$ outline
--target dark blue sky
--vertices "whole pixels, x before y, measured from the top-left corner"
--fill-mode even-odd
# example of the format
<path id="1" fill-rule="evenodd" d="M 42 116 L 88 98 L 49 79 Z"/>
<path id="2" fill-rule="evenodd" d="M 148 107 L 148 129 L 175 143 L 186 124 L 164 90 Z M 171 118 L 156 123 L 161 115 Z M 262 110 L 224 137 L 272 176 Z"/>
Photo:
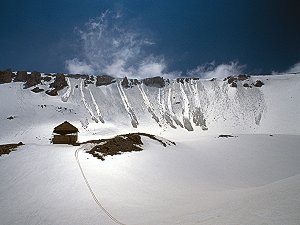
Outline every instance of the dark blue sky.
<path id="1" fill-rule="evenodd" d="M 226 63 L 235 60 L 247 65 L 246 72 L 253 73 L 268 73 L 273 70 L 284 71 L 294 64 L 300 61 L 300 0 L 294 0 L 209 0 L 161 0 L 87 0 L 83 1 L 73 0 L 29 0 L 25 1 L 17 0 L 9 1 L 1 1 L 0 27 L 1 31 L 0 40 L 0 69 L 11 68 L 15 70 L 37 70 L 47 72 L 66 72 L 65 60 L 75 58 L 78 53 L 78 36 L 74 31 L 74 27 L 81 27 L 90 19 L 98 16 L 107 9 L 114 10 L 121 10 L 125 20 L 132 21 L 153 39 L 156 45 L 150 48 L 148 54 L 163 55 L 168 63 L 168 69 L 185 71 L 212 61 L 217 64 Z"/>

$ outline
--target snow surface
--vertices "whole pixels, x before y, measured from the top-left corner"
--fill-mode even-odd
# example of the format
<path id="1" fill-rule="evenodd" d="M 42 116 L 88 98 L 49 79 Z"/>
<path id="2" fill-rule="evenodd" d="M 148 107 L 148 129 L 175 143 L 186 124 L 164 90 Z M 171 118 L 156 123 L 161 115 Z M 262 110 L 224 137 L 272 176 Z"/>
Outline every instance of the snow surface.
<path id="1" fill-rule="evenodd" d="M 252 82 L 259 78 L 266 84 L 260 88 L 244 88 L 240 82 L 237 88 L 230 87 L 226 81 L 192 80 L 183 84 L 173 81 L 163 89 L 141 85 L 126 89 L 120 85 L 120 80 L 111 85 L 98 87 L 91 84 L 85 87 L 81 79 L 68 78 L 68 86 L 55 97 L 49 96 L 44 93 L 37 94 L 23 88 L 22 83 L 0 84 L 0 144 L 22 142 L 26 144 L 10 155 L 0 156 L 0 225 L 43 224 L 73 224 L 117 224 L 95 202 L 84 180 L 74 155 L 78 151 L 78 159 L 91 188 L 101 205 L 114 218 L 124 224 L 149 225 L 172 224 L 275 224 L 300 225 L 300 219 L 300 127 L 300 76 L 288 75 L 280 76 L 251 77 Z M 162 136 L 176 142 L 177 146 L 170 146 L 166 148 L 144 136 L 144 151 L 128 153 L 107 158 L 103 161 L 98 160 L 83 151 L 90 146 L 80 146 L 50 145 L 52 129 L 66 119 L 79 128 L 80 141 L 109 137 L 122 133 L 137 132 L 145 132 Z M 218 134 L 234 134 L 234 138 L 218 138 Z M 39 86 L 47 90 L 46 83 Z M 15 116 L 13 120 L 8 120 L 8 116 Z"/>

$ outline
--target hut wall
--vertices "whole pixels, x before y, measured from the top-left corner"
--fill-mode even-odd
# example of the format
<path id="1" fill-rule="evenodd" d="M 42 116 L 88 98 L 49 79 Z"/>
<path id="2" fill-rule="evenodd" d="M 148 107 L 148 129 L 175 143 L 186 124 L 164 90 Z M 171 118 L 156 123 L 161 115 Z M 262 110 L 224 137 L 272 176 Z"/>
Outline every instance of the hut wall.
<path id="1" fill-rule="evenodd" d="M 54 135 L 52 140 L 53 144 L 75 144 L 77 141 L 77 135 Z"/>

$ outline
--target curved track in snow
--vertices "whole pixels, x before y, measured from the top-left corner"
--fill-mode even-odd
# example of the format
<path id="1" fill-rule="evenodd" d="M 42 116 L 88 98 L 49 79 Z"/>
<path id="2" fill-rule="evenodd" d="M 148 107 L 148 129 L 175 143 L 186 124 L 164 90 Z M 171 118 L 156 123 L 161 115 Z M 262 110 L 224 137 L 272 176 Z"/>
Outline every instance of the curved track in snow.
<path id="1" fill-rule="evenodd" d="M 81 149 L 77 149 L 75 152 L 75 155 L 76 161 L 78 165 L 83 178 L 96 204 L 97 204 L 101 211 L 103 211 L 111 220 L 117 224 L 122 225 L 126 225 L 118 220 L 109 213 L 103 206 L 99 201 L 96 196 L 92 189 L 90 184 L 89 183 L 81 165 L 79 159 L 78 155 L 80 150 Z"/>

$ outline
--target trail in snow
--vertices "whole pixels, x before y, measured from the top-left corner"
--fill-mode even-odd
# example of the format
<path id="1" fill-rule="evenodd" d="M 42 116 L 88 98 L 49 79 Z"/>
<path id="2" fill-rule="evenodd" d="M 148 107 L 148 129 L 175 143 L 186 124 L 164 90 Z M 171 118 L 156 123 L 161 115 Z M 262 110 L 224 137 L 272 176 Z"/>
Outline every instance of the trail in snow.
<path id="1" fill-rule="evenodd" d="M 157 115 L 155 114 L 154 109 L 148 98 L 148 97 L 145 92 L 143 88 L 143 84 L 139 85 L 138 84 L 138 88 L 143 98 L 144 102 L 147 107 L 148 111 L 151 115 L 154 120 L 158 123 L 160 127 L 162 126 L 159 119 Z"/>
<path id="2" fill-rule="evenodd" d="M 97 113 L 97 115 L 99 119 L 103 124 L 104 122 L 104 120 L 100 110 L 97 103 L 96 102 L 94 97 L 90 89 L 89 88 L 89 92 L 93 103 Z"/>
<path id="3" fill-rule="evenodd" d="M 185 92 L 181 83 L 179 83 L 181 93 L 183 101 L 183 109 L 182 107 L 183 121 L 184 126 L 188 131 L 192 131 L 194 130 L 190 122 L 189 107 L 189 101 L 187 96 Z"/>
<path id="4" fill-rule="evenodd" d="M 70 80 L 67 76 L 66 78 L 66 82 L 67 80 L 68 87 L 66 91 L 61 98 L 63 102 L 67 102 L 70 96 L 72 88 L 70 81 Z"/>
<path id="5" fill-rule="evenodd" d="M 123 104 L 127 112 L 131 119 L 131 123 L 134 128 L 137 128 L 138 123 L 139 124 L 135 114 L 131 107 L 126 95 L 122 87 L 118 81 L 117 83 L 117 87 L 121 98 L 123 102 Z"/>
<path id="6" fill-rule="evenodd" d="M 75 152 L 75 157 L 80 170 L 84 180 L 94 200 L 96 204 L 97 204 L 101 211 L 103 211 L 111 220 L 120 225 L 127 225 L 123 223 L 122 223 L 110 214 L 102 205 L 97 198 L 91 187 L 91 186 L 88 181 L 86 176 L 80 163 L 78 155 L 80 149 L 77 149 Z"/>
<path id="7" fill-rule="evenodd" d="M 91 116 L 92 120 L 93 120 L 97 123 L 99 122 L 97 118 L 95 116 L 92 110 L 86 101 L 83 91 L 83 81 L 82 79 L 80 86 L 80 90 L 82 98 L 82 102 L 83 102 L 86 109 L 87 109 Z"/>

